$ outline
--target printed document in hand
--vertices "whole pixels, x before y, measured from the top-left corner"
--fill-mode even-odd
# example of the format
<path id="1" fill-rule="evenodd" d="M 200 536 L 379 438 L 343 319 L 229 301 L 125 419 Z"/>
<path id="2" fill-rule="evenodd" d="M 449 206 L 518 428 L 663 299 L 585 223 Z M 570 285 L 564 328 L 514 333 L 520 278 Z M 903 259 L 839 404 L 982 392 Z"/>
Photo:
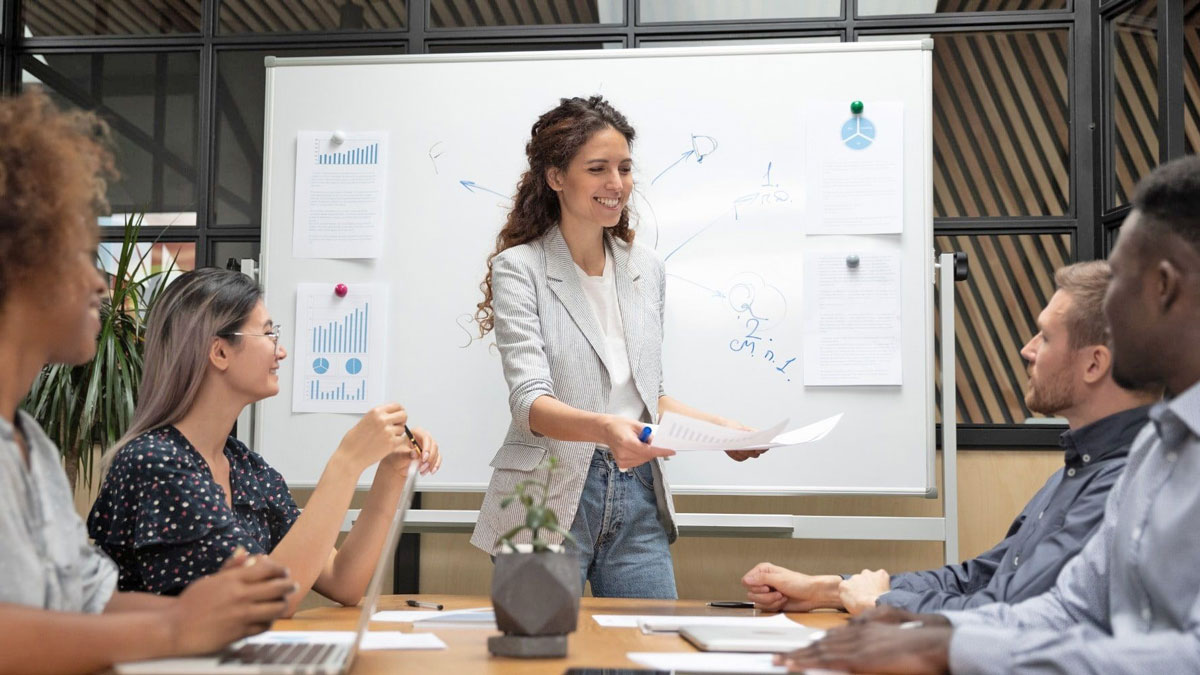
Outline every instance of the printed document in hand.
<path id="1" fill-rule="evenodd" d="M 654 432 L 649 443 L 656 447 L 679 451 L 759 450 L 791 445 L 796 445 L 820 440 L 830 433 L 842 417 L 841 413 L 800 428 L 783 433 L 779 432 L 789 423 L 787 418 L 767 429 L 756 431 L 744 431 L 714 424 L 671 412 L 665 412 L 658 425 L 649 425 Z"/>

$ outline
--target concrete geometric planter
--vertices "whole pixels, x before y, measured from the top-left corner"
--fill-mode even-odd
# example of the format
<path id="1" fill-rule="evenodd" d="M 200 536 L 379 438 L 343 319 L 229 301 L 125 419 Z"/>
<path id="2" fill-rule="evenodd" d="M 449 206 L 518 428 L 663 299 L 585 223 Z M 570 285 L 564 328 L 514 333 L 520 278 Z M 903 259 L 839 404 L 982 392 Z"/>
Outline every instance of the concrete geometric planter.
<path id="1" fill-rule="evenodd" d="M 488 651 L 493 655 L 526 658 L 554 658 L 567 656 L 567 635 L 576 629 L 581 595 L 579 564 L 576 554 L 546 551 L 537 553 L 508 552 L 498 554 L 495 559 L 491 595 L 497 626 L 505 635 L 489 637 Z"/>

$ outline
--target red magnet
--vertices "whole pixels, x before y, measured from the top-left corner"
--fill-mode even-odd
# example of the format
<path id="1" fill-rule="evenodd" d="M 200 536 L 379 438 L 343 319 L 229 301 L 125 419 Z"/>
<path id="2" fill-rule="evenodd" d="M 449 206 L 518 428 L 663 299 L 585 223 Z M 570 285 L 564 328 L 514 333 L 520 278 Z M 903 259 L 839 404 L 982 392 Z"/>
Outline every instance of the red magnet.
<path id="1" fill-rule="evenodd" d="M 345 297 L 348 292 L 348 288 L 344 283 L 340 283 L 335 286 L 334 293 L 339 297 Z"/>

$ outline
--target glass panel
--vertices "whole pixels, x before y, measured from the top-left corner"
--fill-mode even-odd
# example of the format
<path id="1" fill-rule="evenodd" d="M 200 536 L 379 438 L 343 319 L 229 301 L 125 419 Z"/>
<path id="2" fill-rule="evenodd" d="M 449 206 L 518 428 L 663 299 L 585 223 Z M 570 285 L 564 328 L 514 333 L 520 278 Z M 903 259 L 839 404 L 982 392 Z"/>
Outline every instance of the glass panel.
<path id="1" fill-rule="evenodd" d="M 1019 349 L 1037 332 L 1036 318 L 1054 292 L 1053 271 L 1072 262 L 1070 234 L 1043 234 L 1039 235 L 939 235 L 935 239 L 938 252 L 967 252 L 971 275 L 955 286 L 955 315 L 957 414 L 959 423 L 995 424 L 1034 423 L 1037 418 L 1045 418 L 1030 412 L 1023 399 L 1029 377 Z M 940 357 L 935 380 L 940 394 Z M 940 331 L 935 338 L 940 346 Z"/>
<path id="2" fill-rule="evenodd" d="M 121 177 L 109 185 L 108 200 L 114 212 L 155 214 L 146 223 L 196 225 L 196 173 L 199 52 L 172 52 L 168 53 L 61 53 L 24 56 L 22 86 L 41 84 L 60 105 L 94 110 L 110 125 L 115 141 L 116 164 Z M 121 225 L 125 218 L 120 217 L 104 224 Z"/>
<path id="3" fill-rule="evenodd" d="M 716 21 L 730 20 L 836 18 L 841 16 L 843 0 L 805 0 L 801 2 L 794 0 L 639 0 L 638 6 L 639 10 L 638 20 L 639 24 L 675 22 Z"/>
<path id="4" fill-rule="evenodd" d="M 1184 124 L 1185 146 L 1186 154 L 1200 154 L 1200 1 L 1193 1 L 1188 4 L 1188 9 L 1185 15 L 1184 36 L 1184 79 L 1185 97 Z"/>
<path id="5" fill-rule="evenodd" d="M 1111 59 L 1111 71 L 1108 75 L 1108 91 L 1107 114 L 1111 143 L 1107 165 L 1109 173 L 1107 207 L 1112 208 L 1127 204 L 1138 179 L 1147 173 L 1158 163 L 1159 153 L 1158 113 L 1157 22 L 1157 0 L 1143 0 L 1107 21 L 1107 44 Z"/>
<path id="6" fill-rule="evenodd" d="M 24 0 L 21 10 L 27 37 L 90 35 L 146 35 L 176 33 L 199 33 L 201 29 L 201 0 Z"/>
<path id="7" fill-rule="evenodd" d="M 839 35 L 822 35 L 821 36 L 754 38 L 695 40 L 644 40 L 639 43 L 638 47 L 680 47 L 705 46 L 756 45 L 819 43 L 836 43 L 842 41 Z"/>
<path id="8" fill-rule="evenodd" d="M 240 269 L 240 261 L 244 259 L 251 259 L 258 263 L 260 244 L 256 241 L 210 241 L 210 254 L 208 258 L 208 265 L 228 269 Z"/>
<path id="9" fill-rule="evenodd" d="M 499 26 L 606 24 L 621 24 L 625 23 L 624 10 L 624 0 L 491 0 L 483 3 L 470 0 L 430 0 L 429 9 L 430 26 L 437 28 L 455 28 Z"/>
<path id="10" fill-rule="evenodd" d="M 1068 30 L 1035 30 L 907 35 L 862 35 L 860 41 L 933 37 L 933 152 L 934 210 L 937 217 L 1061 216 L 1069 212 L 1070 186 L 1068 68 Z"/>
<path id="11" fill-rule="evenodd" d="M 152 279 L 149 285 L 152 292 L 154 288 L 171 282 L 185 272 L 195 269 L 196 255 L 196 244 L 192 242 L 141 242 L 136 245 L 132 267 L 129 273 L 132 279 L 138 280 L 153 274 L 165 273 Z M 122 242 L 101 242 L 98 251 L 100 267 L 109 275 L 110 281 L 116 272 L 118 258 L 122 246 Z"/>
<path id="12" fill-rule="evenodd" d="M 267 3 L 260 0 L 222 0 L 218 18 L 218 32 L 223 33 L 254 33 L 382 30 L 404 30 L 408 23 L 408 0 L 365 0 L 332 2 L 328 0 L 273 0 Z"/>
<path id="13" fill-rule="evenodd" d="M 264 58 L 269 55 L 288 57 L 304 56 L 403 53 L 403 47 L 380 48 L 229 51 L 217 52 L 216 124 L 215 137 L 213 224 L 220 226 L 257 226 L 261 220 L 262 171 L 265 75 Z"/>
<path id="14" fill-rule="evenodd" d="M 1068 0 L 858 0 L 857 16 L 905 15 L 943 13 L 1060 10 L 1070 9 Z"/>
<path id="15" fill-rule="evenodd" d="M 599 49 L 619 49 L 624 45 L 616 40 L 605 42 L 534 42 L 512 43 L 431 43 L 426 46 L 428 53 L 468 53 L 493 52 L 538 51 Z"/>

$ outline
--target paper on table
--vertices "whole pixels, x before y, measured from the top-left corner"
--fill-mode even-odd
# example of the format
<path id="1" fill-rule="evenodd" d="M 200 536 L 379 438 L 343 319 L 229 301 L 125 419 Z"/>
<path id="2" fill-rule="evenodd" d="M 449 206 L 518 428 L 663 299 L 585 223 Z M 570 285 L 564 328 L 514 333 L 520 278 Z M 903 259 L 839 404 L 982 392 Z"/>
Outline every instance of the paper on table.
<path id="1" fill-rule="evenodd" d="M 360 649 L 365 650 L 405 650 L 446 649 L 447 645 L 432 633 L 404 633 L 396 631 L 373 631 L 365 634 Z M 354 639 L 355 633 L 351 631 L 270 631 L 247 639 L 246 643 L 263 643 L 276 644 L 293 642 L 302 644 L 317 643 L 348 643 Z"/>
<path id="2" fill-rule="evenodd" d="M 699 653 L 691 652 L 628 652 L 626 657 L 639 664 L 656 670 L 672 672 L 707 673 L 787 673 L 787 667 L 773 665 L 774 654 L 710 652 Z"/>
<path id="3" fill-rule="evenodd" d="M 732 616 L 690 615 L 592 615 L 597 624 L 603 627 L 643 628 L 651 632 L 677 632 L 681 626 L 708 625 L 731 626 L 774 626 L 778 625 L 789 626 L 797 624 L 782 614 L 774 614 L 770 616 Z"/>
<path id="4" fill-rule="evenodd" d="M 476 627 L 495 623 L 495 615 L 491 607 L 465 609 L 445 611 L 407 610 L 379 611 L 372 616 L 372 621 L 389 622 L 439 624 L 452 624 Z"/>
<path id="5" fill-rule="evenodd" d="M 788 423 L 788 418 L 763 431 L 742 431 L 713 424 L 667 411 L 662 417 L 659 425 L 650 425 L 653 432 L 650 443 L 654 446 L 678 451 L 748 450 L 765 449 L 814 442 L 828 435 L 841 419 L 842 413 L 781 434 L 780 430 Z"/>
<path id="6" fill-rule="evenodd" d="M 808 386 L 902 385 L 901 357 L 902 332 L 901 313 L 901 261 L 899 253 L 813 250 L 804 253 L 804 384 Z M 859 259 L 854 267 L 846 261 L 852 255 Z"/>

